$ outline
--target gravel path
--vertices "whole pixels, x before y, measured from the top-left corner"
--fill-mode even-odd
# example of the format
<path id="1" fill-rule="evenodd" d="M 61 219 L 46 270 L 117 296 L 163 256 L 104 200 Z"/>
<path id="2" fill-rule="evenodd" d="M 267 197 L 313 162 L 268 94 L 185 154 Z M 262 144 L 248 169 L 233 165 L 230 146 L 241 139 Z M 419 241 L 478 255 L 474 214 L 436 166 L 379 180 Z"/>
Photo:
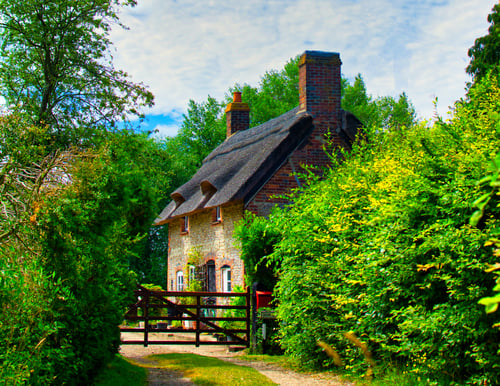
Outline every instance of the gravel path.
<path id="1" fill-rule="evenodd" d="M 150 355 L 172 353 L 190 353 L 207 356 L 215 357 L 219 359 L 231 362 L 238 365 L 252 367 L 279 385 L 294 386 L 353 386 L 354 384 L 349 382 L 343 381 L 331 374 L 321 373 L 298 373 L 281 367 L 275 364 L 271 364 L 260 361 L 247 361 L 239 359 L 240 352 L 233 352 L 229 351 L 227 346 L 213 345 L 202 345 L 199 347 L 184 345 L 152 345 L 145 347 L 138 345 L 122 345 L 119 352 L 124 356 L 136 362 L 148 367 L 149 375 L 148 380 L 150 385 L 159 386 L 166 385 L 181 386 L 194 384 L 187 378 L 183 378 L 182 374 L 160 367 L 153 361 L 145 358 Z M 132 333 L 126 333 L 126 339 L 133 339 Z M 150 334 L 150 339 L 156 339 L 154 334 Z M 210 340 L 210 337 L 205 337 L 204 340 Z"/>

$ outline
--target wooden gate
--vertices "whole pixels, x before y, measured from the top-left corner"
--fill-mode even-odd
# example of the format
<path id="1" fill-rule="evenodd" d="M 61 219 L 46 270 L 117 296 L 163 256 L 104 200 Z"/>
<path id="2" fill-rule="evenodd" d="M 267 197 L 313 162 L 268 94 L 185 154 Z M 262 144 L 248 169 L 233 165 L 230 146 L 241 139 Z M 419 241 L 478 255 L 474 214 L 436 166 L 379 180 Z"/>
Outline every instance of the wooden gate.
<path id="1" fill-rule="evenodd" d="M 122 340 L 121 344 L 142 344 L 146 347 L 150 344 L 193 344 L 197 347 L 203 344 L 242 345 L 249 346 L 250 328 L 250 289 L 243 293 L 197 292 L 175 292 L 150 290 L 139 285 L 135 293 L 137 301 L 130 306 L 124 317 L 125 321 L 120 328 L 121 332 L 128 332 L 141 333 L 141 340 Z M 244 298 L 244 305 L 234 305 L 231 299 Z M 209 341 L 201 339 L 201 335 L 210 335 L 217 338 Z M 184 337 L 193 337 L 193 339 L 173 339 L 174 334 L 180 334 Z M 150 339 L 151 332 L 156 337 L 161 336 L 161 339 L 154 338 Z"/>

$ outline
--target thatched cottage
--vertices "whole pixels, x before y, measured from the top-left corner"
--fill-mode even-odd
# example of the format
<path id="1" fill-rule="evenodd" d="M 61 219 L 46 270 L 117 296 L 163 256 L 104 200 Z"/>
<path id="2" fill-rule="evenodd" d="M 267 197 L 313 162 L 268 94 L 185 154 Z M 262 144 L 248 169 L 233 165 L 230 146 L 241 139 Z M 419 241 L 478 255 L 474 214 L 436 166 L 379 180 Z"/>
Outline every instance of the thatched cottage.
<path id="1" fill-rule="evenodd" d="M 233 237 L 234 227 L 247 210 L 265 217 L 274 205 L 283 203 L 283 199 L 273 197 L 299 186 L 301 182 L 295 173 L 303 170 L 301 165 L 326 166 L 331 162 L 324 150 L 327 133 L 335 146 L 349 148 L 354 140 L 360 123 L 352 114 L 341 109 L 341 61 L 338 53 L 307 51 L 299 59 L 299 96 L 298 107 L 261 125 L 249 128 L 249 106 L 241 101 L 241 94 L 235 92 L 233 102 L 226 107 L 227 139 L 206 157 L 197 173 L 185 184 L 172 193 L 172 200 L 156 219 L 156 225 L 169 223 L 168 290 L 186 290 L 188 282 L 196 276 L 203 281 L 205 291 L 229 292 L 235 285 L 244 285 L 244 265 Z"/>

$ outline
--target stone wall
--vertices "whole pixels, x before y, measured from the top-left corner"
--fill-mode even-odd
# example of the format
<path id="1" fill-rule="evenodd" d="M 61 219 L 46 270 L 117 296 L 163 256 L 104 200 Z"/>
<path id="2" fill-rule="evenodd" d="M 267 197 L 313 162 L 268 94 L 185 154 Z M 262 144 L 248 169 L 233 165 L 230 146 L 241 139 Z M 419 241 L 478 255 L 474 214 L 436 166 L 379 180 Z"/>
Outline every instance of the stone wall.
<path id="1" fill-rule="evenodd" d="M 168 290 L 176 290 L 176 275 L 179 270 L 184 271 L 184 282 L 187 287 L 188 271 L 187 263 L 189 255 L 195 251 L 199 253 L 203 263 L 213 260 L 215 261 L 216 281 L 216 290 L 221 292 L 222 288 L 221 268 L 226 265 L 231 267 L 232 287 L 236 285 L 244 287 L 244 265 L 240 257 L 240 249 L 236 247 L 233 237 L 233 231 L 236 224 L 243 216 L 243 202 L 233 203 L 233 204 L 221 207 L 221 221 L 212 223 L 212 209 L 202 211 L 189 216 L 189 228 L 187 233 L 181 233 L 181 218 L 174 219 L 169 225 L 168 284 Z"/>

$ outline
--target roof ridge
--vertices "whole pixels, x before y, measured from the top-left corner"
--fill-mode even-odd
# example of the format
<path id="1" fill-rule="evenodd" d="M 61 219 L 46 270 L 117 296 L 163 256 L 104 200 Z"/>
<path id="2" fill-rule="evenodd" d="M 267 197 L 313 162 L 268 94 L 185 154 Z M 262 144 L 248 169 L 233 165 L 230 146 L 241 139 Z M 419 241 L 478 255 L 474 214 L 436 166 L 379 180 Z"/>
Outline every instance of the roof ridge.
<path id="1" fill-rule="evenodd" d="M 306 112 L 299 112 L 297 107 L 296 107 L 264 123 L 242 131 L 239 131 L 228 138 L 211 152 L 203 161 L 203 164 L 215 158 L 236 150 L 241 149 L 261 140 L 266 136 L 271 135 L 284 129 L 284 128 L 276 123 L 288 120 L 293 112 L 297 117 L 293 123 L 303 118 L 306 114 Z M 271 130 L 264 130 L 269 126 Z"/>

